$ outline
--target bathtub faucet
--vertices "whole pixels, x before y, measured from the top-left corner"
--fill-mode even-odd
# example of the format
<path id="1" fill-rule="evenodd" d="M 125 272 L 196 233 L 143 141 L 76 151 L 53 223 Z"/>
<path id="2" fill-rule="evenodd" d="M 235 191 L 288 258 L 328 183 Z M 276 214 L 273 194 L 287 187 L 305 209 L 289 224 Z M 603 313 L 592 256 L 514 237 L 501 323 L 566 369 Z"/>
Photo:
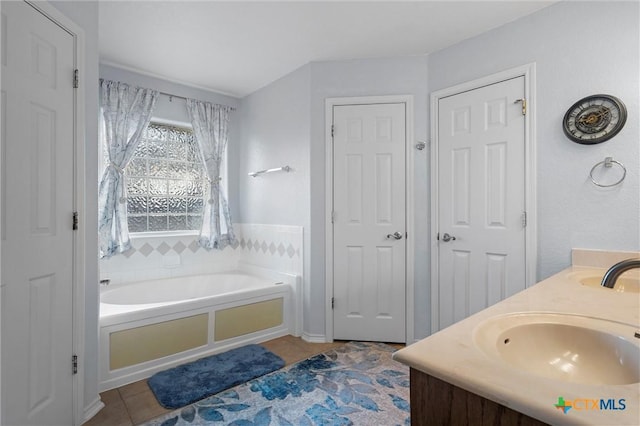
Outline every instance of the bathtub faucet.
<path id="1" fill-rule="evenodd" d="M 605 274 L 600 285 L 609 288 L 613 288 L 619 276 L 623 273 L 631 269 L 640 268 L 640 258 L 634 258 L 630 259 L 627 259 L 617 263 L 610 268 Z"/>
<path id="2" fill-rule="evenodd" d="M 110 279 L 101 279 L 100 281 L 100 285 L 108 286 L 110 283 Z"/>

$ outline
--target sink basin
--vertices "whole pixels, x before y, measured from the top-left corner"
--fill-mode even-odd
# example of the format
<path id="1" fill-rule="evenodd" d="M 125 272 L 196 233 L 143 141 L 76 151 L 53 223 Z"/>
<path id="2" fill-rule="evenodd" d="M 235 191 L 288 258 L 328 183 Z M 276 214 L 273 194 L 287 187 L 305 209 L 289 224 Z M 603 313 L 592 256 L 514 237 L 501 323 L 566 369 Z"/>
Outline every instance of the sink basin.
<path id="1" fill-rule="evenodd" d="M 583 384 L 601 385 L 618 385 L 631 384 L 640 382 L 640 339 L 633 336 L 638 327 L 600 319 L 566 314 L 538 313 L 523 313 L 500 316 L 491 318 L 478 325 L 474 331 L 474 343 L 488 356 L 517 369 L 536 375 L 551 379 Z"/>
<path id="2" fill-rule="evenodd" d="M 586 286 L 602 288 L 606 290 L 611 290 L 619 292 L 636 293 L 640 293 L 640 277 L 636 269 L 621 275 L 617 280 L 613 289 L 609 289 L 601 286 L 601 282 L 604 274 L 604 270 L 602 273 L 596 273 L 591 271 L 579 272 L 571 272 L 567 277 L 571 280 Z"/>

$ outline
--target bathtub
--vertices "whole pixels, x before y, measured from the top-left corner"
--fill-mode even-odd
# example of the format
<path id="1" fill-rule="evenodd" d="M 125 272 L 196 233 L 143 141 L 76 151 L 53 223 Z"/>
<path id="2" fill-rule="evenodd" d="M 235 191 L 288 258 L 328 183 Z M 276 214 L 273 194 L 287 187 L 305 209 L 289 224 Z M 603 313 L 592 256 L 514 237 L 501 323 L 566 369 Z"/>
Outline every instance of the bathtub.
<path id="1" fill-rule="evenodd" d="M 215 353 L 251 343 L 257 343 L 289 334 L 300 336 L 301 329 L 300 310 L 300 277 L 241 264 L 238 270 L 207 275 L 169 278 L 106 286 L 101 287 L 100 300 L 100 390 L 104 391 L 146 378 L 159 371 Z"/>

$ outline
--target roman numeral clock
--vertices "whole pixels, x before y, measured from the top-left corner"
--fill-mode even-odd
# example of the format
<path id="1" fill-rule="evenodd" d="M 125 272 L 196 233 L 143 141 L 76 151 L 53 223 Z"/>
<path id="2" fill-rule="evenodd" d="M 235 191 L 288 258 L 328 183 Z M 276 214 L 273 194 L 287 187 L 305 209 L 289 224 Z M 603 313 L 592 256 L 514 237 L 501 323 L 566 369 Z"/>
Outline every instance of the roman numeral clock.
<path id="1" fill-rule="evenodd" d="M 615 136 L 623 127 L 626 121 L 627 115 L 627 111 L 623 102 L 614 96 L 602 94 L 598 94 L 585 97 L 578 101 L 569 108 L 564 117 L 563 122 L 563 129 L 566 136 L 573 141 L 582 144 L 588 145 L 601 143 Z"/>

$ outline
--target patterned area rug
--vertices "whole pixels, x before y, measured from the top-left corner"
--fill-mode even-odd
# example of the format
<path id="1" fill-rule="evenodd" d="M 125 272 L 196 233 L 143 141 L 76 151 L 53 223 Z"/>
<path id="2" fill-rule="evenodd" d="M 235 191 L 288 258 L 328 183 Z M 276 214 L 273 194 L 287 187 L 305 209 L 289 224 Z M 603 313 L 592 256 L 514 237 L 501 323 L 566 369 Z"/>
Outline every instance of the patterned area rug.
<path id="1" fill-rule="evenodd" d="M 145 426 L 201 425 L 220 424 L 238 426 L 260 426 L 277 425 L 281 426 L 346 425 L 409 425 L 409 368 L 392 360 L 391 355 L 394 349 L 384 344 L 351 342 L 340 347 L 253 380 L 148 422 Z"/>

